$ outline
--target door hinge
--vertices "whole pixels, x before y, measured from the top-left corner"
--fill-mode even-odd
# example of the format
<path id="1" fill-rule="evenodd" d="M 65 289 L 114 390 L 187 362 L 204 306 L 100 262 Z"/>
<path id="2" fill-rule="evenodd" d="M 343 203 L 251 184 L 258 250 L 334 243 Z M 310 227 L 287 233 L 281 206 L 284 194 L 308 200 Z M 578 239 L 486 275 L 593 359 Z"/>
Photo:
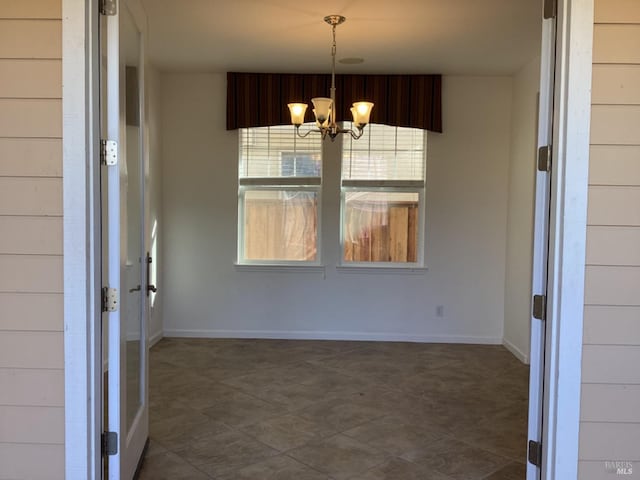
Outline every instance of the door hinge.
<path id="1" fill-rule="evenodd" d="M 101 164 L 109 166 L 117 165 L 117 142 L 110 140 L 100 140 L 100 158 Z"/>
<path id="2" fill-rule="evenodd" d="M 544 0 L 544 5 L 543 18 L 546 19 L 552 19 L 556 17 L 557 13 L 557 0 Z"/>
<path id="3" fill-rule="evenodd" d="M 112 16 L 117 14 L 117 0 L 99 0 L 99 8 L 100 14 L 107 16 Z"/>
<path id="4" fill-rule="evenodd" d="M 534 318 L 544 321 L 546 320 L 546 296 L 542 295 L 533 295 L 533 304 L 532 313 Z"/>
<path id="5" fill-rule="evenodd" d="M 101 440 L 102 440 L 102 455 L 107 456 L 116 455 L 118 451 L 118 436 L 116 432 L 103 432 Z"/>
<path id="6" fill-rule="evenodd" d="M 552 149 L 552 145 L 546 145 L 548 146 L 543 146 L 538 149 L 537 167 L 538 171 L 547 172 L 551 171 Z"/>
<path id="7" fill-rule="evenodd" d="M 102 292 L 102 312 L 113 312 L 117 310 L 118 306 L 118 292 L 116 288 L 103 287 Z"/>
<path id="8" fill-rule="evenodd" d="M 532 464 L 540 468 L 542 464 L 542 444 L 536 441 L 530 440 L 528 446 L 528 461 Z"/>

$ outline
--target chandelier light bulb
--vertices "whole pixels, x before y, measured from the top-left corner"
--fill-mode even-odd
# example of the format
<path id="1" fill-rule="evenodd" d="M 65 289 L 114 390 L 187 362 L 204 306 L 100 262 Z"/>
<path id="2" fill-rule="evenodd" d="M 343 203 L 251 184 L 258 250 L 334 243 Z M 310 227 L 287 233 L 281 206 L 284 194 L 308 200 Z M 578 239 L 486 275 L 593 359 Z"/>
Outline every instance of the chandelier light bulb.
<path id="1" fill-rule="evenodd" d="M 317 97 L 312 99 L 312 102 L 314 106 L 314 112 L 318 126 L 322 127 L 326 123 L 330 122 L 332 120 L 331 116 L 332 108 L 332 99 L 324 97 Z"/>
<path id="2" fill-rule="evenodd" d="M 357 102 L 353 104 L 352 113 L 354 117 L 354 122 L 358 128 L 362 128 L 368 124 L 370 119 L 370 114 L 373 107 L 373 103 L 369 102 Z"/>
<path id="3" fill-rule="evenodd" d="M 304 103 L 289 103 L 288 105 L 290 112 L 293 125 L 299 126 L 303 124 L 305 115 L 308 105 Z"/>

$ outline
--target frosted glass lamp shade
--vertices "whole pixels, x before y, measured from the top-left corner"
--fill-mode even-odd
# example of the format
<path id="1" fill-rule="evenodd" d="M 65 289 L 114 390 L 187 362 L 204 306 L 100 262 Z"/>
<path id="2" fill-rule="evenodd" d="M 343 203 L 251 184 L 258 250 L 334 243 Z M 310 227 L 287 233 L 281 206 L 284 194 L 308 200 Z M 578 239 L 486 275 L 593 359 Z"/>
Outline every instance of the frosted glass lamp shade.
<path id="1" fill-rule="evenodd" d="M 316 118 L 316 122 L 320 127 L 325 126 L 329 124 L 332 110 L 332 102 L 331 98 L 321 97 L 312 98 L 312 102 L 314 106 L 314 113 Z"/>
<path id="2" fill-rule="evenodd" d="M 355 107 L 351 107 L 350 111 L 351 111 L 353 118 L 353 124 L 358 128 L 362 128 L 363 126 L 358 123 L 357 122 L 358 115 Z"/>
<path id="3" fill-rule="evenodd" d="M 374 104 L 370 102 L 357 102 L 353 104 L 351 110 L 353 117 L 353 122 L 358 128 L 362 128 L 368 124 L 370 120 L 370 115 Z"/>
<path id="4" fill-rule="evenodd" d="M 291 123 L 296 126 L 301 126 L 304 122 L 305 115 L 308 105 L 304 103 L 289 103 L 288 106 L 290 111 L 291 117 Z"/>

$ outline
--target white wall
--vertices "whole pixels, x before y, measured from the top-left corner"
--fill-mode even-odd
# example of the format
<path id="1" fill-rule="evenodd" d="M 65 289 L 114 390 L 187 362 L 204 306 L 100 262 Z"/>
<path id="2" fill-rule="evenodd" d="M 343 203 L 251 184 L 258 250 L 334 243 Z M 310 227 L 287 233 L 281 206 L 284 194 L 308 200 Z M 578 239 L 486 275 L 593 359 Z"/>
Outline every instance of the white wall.
<path id="1" fill-rule="evenodd" d="M 522 361 L 529 364 L 530 348 L 530 327 L 534 208 L 535 169 L 537 122 L 537 93 L 539 89 L 540 57 L 535 57 L 513 76 L 513 88 L 511 144 L 510 156 L 506 262 L 504 344 Z"/>
<path id="2" fill-rule="evenodd" d="M 444 134 L 428 135 L 426 273 L 366 273 L 337 271 L 338 247 L 339 177 L 338 145 L 327 143 L 323 198 L 323 271 L 296 272 L 247 270 L 235 268 L 237 207 L 237 132 L 225 130 L 226 87 L 224 74 L 162 74 L 162 134 L 164 243 L 161 256 L 164 260 L 163 302 L 165 334 L 169 336 L 241 336 L 264 337 L 388 339 L 501 343 L 503 337 L 506 233 L 511 102 L 511 77 L 445 77 L 443 82 Z M 444 318 L 435 317 L 438 304 L 444 306 Z"/>

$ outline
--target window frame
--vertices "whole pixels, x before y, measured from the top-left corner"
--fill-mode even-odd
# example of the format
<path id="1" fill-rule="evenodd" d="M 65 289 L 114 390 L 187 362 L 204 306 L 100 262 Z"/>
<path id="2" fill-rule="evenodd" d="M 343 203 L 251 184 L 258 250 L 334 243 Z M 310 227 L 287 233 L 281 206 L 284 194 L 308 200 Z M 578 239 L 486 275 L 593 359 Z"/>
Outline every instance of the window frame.
<path id="1" fill-rule="evenodd" d="M 268 185 L 264 184 L 258 185 L 239 185 L 238 192 L 238 224 L 237 247 L 238 251 L 236 264 L 242 266 L 246 265 L 251 266 L 322 266 L 322 260 L 321 236 L 322 214 L 322 183 L 315 185 L 288 185 L 272 184 Z M 316 257 L 314 261 L 308 260 L 262 259 L 248 259 L 244 257 L 245 250 L 244 219 L 245 193 L 255 191 L 281 191 L 304 192 L 311 192 L 316 194 Z"/>
<path id="2" fill-rule="evenodd" d="M 422 180 L 376 180 L 366 179 L 360 180 L 343 178 L 345 143 L 343 142 L 340 151 L 341 158 L 340 181 L 340 197 L 339 236 L 340 254 L 337 266 L 340 270 L 347 269 L 361 270 L 365 269 L 378 270 L 417 270 L 426 269 L 425 257 L 426 239 L 426 180 L 427 168 L 428 132 L 423 130 Z M 418 236 L 416 248 L 417 255 L 416 262 L 345 261 L 345 231 L 346 209 L 346 194 L 351 192 L 377 192 L 400 193 L 418 193 L 418 225 L 417 230 Z M 392 128 L 404 128 L 390 125 L 385 126 Z"/>
<path id="3" fill-rule="evenodd" d="M 280 267 L 289 268 L 322 267 L 322 199 L 324 163 L 324 145 L 320 143 L 320 167 L 319 176 L 310 177 L 306 176 L 285 176 L 255 177 L 251 176 L 241 177 L 242 159 L 242 133 L 239 129 L 238 142 L 239 147 L 238 156 L 238 168 L 237 172 L 238 184 L 238 196 L 237 203 L 238 213 L 236 234 L 237 250 L 235 265 L 239 267 Z M 314 260 L 259 259 L 249 259 L 245 257 L 245 197 L 247 192 L 255 191 L 273 191 L 310 192 L 316 194 L 316 255 Z M 279 153 L 293 154 L 296 152 L 289 150 L 283 151 Z M 294 135 L 294 128 L 291 124 L 292 136 Z"/>

